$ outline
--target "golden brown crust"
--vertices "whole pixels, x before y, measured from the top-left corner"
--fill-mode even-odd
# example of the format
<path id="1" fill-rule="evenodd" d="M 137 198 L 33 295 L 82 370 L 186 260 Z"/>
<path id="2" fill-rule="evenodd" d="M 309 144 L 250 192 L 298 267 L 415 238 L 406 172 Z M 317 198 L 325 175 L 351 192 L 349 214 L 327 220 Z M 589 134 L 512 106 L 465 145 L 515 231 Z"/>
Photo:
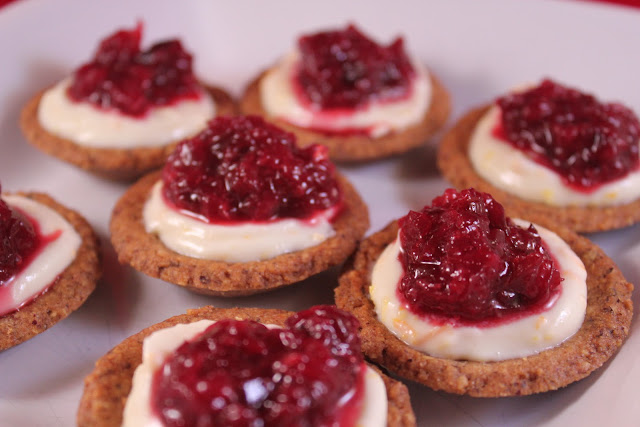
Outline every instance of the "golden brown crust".
<path id="1" fill-rule="evenodd" d="M 353 187 L 344 177 L 338 176 L 344 194 L 345 206 L 333 224 L 336 234 L 318 245 L 302 250 L 277 256 L 268 260 L 242 263 L 230 263 L 192 258 L 176 253 L 165 246 L 156 235 L 147 233 L 142 222 L 142 210 L 152 186 L 160 177 L 160 173 L 156 172 L 144 177 L 130 188 L 117 203 L 112 214 L 110 227 L 112 243 L 118 255 L 119 260 L 146 274 L 200 293 L 221 296 L 249 295 L 295 283 L 343 262 L 353 251 L 369 226 L 368 209 Z"/>
<path id="2" fill-rule="evenodd" d="M 439 130 L 443 127 L 447 120 L 451 108 L 449 94 L 437 78 L 430 73 L 432 88 L 431 102 L 429 108 L 421 122 L 408 127 L 401 132 L 393 133 L 377 138 L 373 138 L 362 135 L 334 135 L 313 131 L 293 125 L 283 120 L 269 116 L 262 106 L 259 89 L 260 81 L 267 72 L 263 72 L 249 84 L 240 102 L 240 110 L 245 114 L 254 114 L 263 116 L 278 126 L 296 135 L 299 145 L 304 147 L 316 143 L 327 146 L 332 159 L 345 162 L 367 161 L 385 157 L 405 152 L 424 143 Z"/>
<path id="3" fill-rule="evenodd" d="M 514 195 L 497 188 L 478 175 L 470 161 L 468 154 L 469 143 L 473 132 L 478 122 L 491 106 L 485 106 L 473 110 L 466 114 L 444 137 L 439 148 L 437 162 L 439 168 L 446 179 L 459 189 L 473 187 L 480 191 L 489 193 L 504 206 L 509 216 L 521 218 L 544 225 L 562 224 L 575 231 L 582 232 L 590 232 L 601 231 L 625 227 L 640 221 L 640 199 L 630 203 L 616 206 L 590 206 L 582 207 L 576 206 L 556 207 L 542 203 L 524 200 Z"/>
<path id="4" fill-rule="evenodd" d="M 177 141 L 158 147 L 146 147 L 127 149 L 97 148 L 80 145 L 72 141 L 50 133 L 40 125 L 38 118 L 38 107 L 45 89 L 31 99 L 22 110 L 20 120 L 22 131 L 26 139 L 37 148 L 46 153 L 76 166 L 106 178 L 120 180 L 131 180 L 163 165 L 166 158 L 174 148 Z M 229 94 L 217 87 L 205 87 L 213 98 L 216 106 L 216 115 L 234 115 L 237 111 L 235 103 Z"/>
<path id="5" fill-rule="evenodd" d="M 633 310 L 631 296 L 633 286 L 627 282 L 611 259 L 599 248 L 588 240 L 566 229 L 552 229 L 565 240 L 582 260 L 587 270 L 588 305 L 584 322 L 580 330 L 572 337 L 558 346 L 529 357 L 496 362 L 459 361 L 432 357 L 413 349 L 397 338 L 377 319 L 372 302 L 369 298 L 370 272 L 383 249 L 397 237 L 397 222 L 392 222 L 387 227 L 363 241 L 358 251 L 340 278 L 340 284 L 336 291 L 336 302 L 338 307 L 350 311 L 360 320 L 362 328 L 360 334 L 363 345 L 363 351 L 369 358 L 401 376 L 419 382 L 437 390 L 480 397 L 491 397 L 525 395 L 557 389 L 586 377 L 610 358 L 619 348 L 628 334 Z"/>
<path id="6" fill-rule="evenodd" d="M 373 369 L 381 376 L 385 385 L 387 398 L 389 404 L 387 412 L 387 427 L 412 427 L 416 426 L 416 418 L 411 405 L 410 396 L 406 385 L 399 381 L 393 379 L 386 375 L 376 366 L 368 365 Z"/>
<path id="7" fill-rule="evenodd" d="M 197 309 L 189 310 L 187 314 L 176 316 L 154 325 L 126 339 L 97 361 L 93 372 L 85 378 L 85 389 L 79 405 L 77 418 L 78 426 L 108 427 L 121 425 L 123 412 L 126 400 L 131 388 L 133 373 L 142 360 L 142 344 L 145 337 L 158 330 L 182 323 L 189 323 L 204 319 L 217 320 L 228 318 L 249 319 L 268 324 L 283 325 L 288 317 L 294 313 L 273 309 L 239 308 L 224 309 L 208 306 Z M 376 369 L 382 375 L 387 391 L 389 404 L 388 415 L 388 426 L 397 427 L 408 427 L 415 426 L 415 417 L 411 408 L 409 395 L 406 386 L 386 376 Z"/>
<path id="8" fill-rule="evenodd" d="M 99 242 L 93 230 L 84 218 L 76 212 L 61 205 L 46 194 L 36 193 L 16 193 L 52 208 L 72 225 L 81 238 L 82 242 L 75 259 L 56 279 L 46 292 L 37 297 L 18 311 L 0 317 L 0 351 L 21 343 L 44 331 L 80 307 L 93 291 L 101 274 L 99 250 Z"/>

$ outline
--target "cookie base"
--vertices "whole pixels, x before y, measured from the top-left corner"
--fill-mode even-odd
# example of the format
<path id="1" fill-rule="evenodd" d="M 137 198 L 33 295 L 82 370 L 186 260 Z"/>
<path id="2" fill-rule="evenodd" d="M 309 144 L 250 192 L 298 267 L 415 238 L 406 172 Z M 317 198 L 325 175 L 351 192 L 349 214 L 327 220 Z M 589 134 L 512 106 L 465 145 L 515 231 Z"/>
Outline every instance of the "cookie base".
<path id="1" fill-rule="evenodd" d="M 280 255 L 268 260 L 239 263 L 232 263 L 194 258 L 179 254 L 166 247 L 157 236 L 146 232 L 142 217 L 143 207 L 149 196 L 151 188 L 162 176 L 159 171 L 142 178 L 127 191 L 117 203 L 113 211 L 110 226 L 112 243 L 118 255 L 119 260 L 146 274 L 200 293 L 219 296 L 233 296 L 254 294 L 295 283 L 344 262 L 353 251 L 369 226 L 368 209 L 353 187 L 344 177 L 338 176 L 343 193 L 345 206 L 333 223 L 335 235 L 315 246 L 298 251 Z"/>
<path id="2" fill-rule="evenodd" d="M 99 246 L 99 242 L 93 230 L 84 218 L 74 211 L 61 205 L 46 194 L 36 193 L 16 193 L 42 204 L 54 210 L 70 223 L 81 238 L 82 242 L 72 263 L 56 278 L 54 283 L 44 292 L 18 310 L 0 317 L 0 351 L 17 345 L 45 331 L 80 307 L 94 290 L 101 273 Z"/>
<path id="3" fill-rule="evenodd" d="M 581 259 L 587 269 L 587 305 L 585 319 L 578 332 L 558 346 L 527 357 L 494 362 L 482 362 L 446 359 L 433 357 L 412 348 L 403 342 L 378 321 L 373 303 L 369 298 L 370 275 L 374 264 L 386 246 L 396 238 L 398 229 L 397 222 L 392 222 L 386 228 L 363 241 L 358 251 L 339 279 L 340 284 L 335 293 L 337 306 L 352 313 L 359 319 L 362 329 L 360 333 L 363 351 L 368 358 L 399 375 L 426 385 L 436 390 L 479 397 L 496 397 L 526 395 L 558 389 L 587 376 L 614 355 L 629 333 L 633 308 L 631 297 L 633 286 L 626 281 L 612 260 L 598 247 L 588 240 L 566 229 L 552 228 L 572 249 Z"/>

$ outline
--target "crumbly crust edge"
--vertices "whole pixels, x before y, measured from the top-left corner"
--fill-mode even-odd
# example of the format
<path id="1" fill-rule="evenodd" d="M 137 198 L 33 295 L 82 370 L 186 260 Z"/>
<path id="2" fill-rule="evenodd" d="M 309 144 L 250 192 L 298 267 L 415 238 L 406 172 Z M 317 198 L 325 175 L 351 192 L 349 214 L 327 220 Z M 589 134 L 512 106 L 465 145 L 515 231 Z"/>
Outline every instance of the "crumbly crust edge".
<path id="1" fill-rule="evenodd" d="M 262 261 L 235 263 L 198 259 L 179 254 L 166 247 L 155 234 L 146 233 L 142 219 L 142 211 L 152 186 L 161 176 L 159 171 L 142 178 L 123 195 L 114 208 L 110 224 L 111 240 L 121 263 L 125 263 L 146 274 L 200 293 L 219 296 L 233 296 L 254 294 L 298 282 L 315 274 L 342 263 L 353 253 L 369 225 L 368 209 L 353 186 L 342 175 L 337 175 L 344 195 L 344 208 L 333 223 L 335 235 L 315 246 Z"/>
<path id="2" fill-rule="evenodd" d="M 385 247 L 396 238 L 398 227 L 395 221 L 362 242 L 358 251 L 345 268 L 335 292 L 337 306 L 351 312 L 360 320 L 362 328 L 360 334 L 363 344 L 363 351 L 370 359 L 397 374 L 428 386 L 436 390 L 479 397 L 496 397 L 526 395 L 558 389 L 587 376 L 614 355 L 627 337 L 631 323 L 633 308 L 631 297 L 633 286 L 627 282 L 612 260 L 598 247 L 587 239 L 576 234 L 567 229 L 552 228 L 573 250 L 582 260 L 587 270 L 588 299 L 585 319 L 579 331 L 560 345 L 532 356 L 496 362 L 483 362 L 452 360 L 433 357 L 409 347 L 389 331 L 377 318 L 373 304 L 369 297 L 370 275 L 374 264 Z"/>
<path id="3" fill-rule="evenodd" d="M 121 425 L 123 412 L 127 397 L 131 389 L 133 373 L 142 360 L 142 345 L 144 338 L 156 331 L 182 323 L 191 323 L 202 319 L 219 320 L 226 318 L 249 319 L 268 324 L 284 325 L 285 320 L 294 313 L 276 309 L 236 308 L 224 309 L 208 306 L 190 310 L 185 314 L 176 316 L 149 327 L 126 339 L 97 361 L 93 372 L 86 377 L 83 395 L 80 401 L 77 417 L 78 426 L 113 427 Z M 376 369 L 382 377 L 386 387 L 389 404 L 388 413 L 388 427 L 411 427 L 416 425 L 408 391 L 405 385 L 386 376 Z"/>

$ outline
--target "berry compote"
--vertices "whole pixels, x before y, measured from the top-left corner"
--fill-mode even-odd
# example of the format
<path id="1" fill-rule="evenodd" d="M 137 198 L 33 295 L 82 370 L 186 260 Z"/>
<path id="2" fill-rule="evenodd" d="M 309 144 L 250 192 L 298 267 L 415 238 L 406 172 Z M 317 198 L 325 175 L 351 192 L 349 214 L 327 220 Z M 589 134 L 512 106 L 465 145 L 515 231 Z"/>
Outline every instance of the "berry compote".
<path id="1" fill-rule="evenodd" d="M 520 317 L 525 314 L 541 311 L 560 291 L 561 278 L 553 259 L 532 224 L 526 229 L 518 227 L 505 215 L 503 207 L 488 194 L 469 189 L 458 192 L 450 188 L 441 196 L 434 199 L 431 206 L 426 206 L 419 212 L 413 211 L 399 220 L 401 252 L 399 258 L 405 271 L 397 290 L 400 300 L 414 313 L 424 316 L 435 322 L 482 326 Z"/>
<path id="2" fill-rule="evenodd" d="M 294 135 L 267 123 L 261 117 L 249 116 L 245 117 L 219 117 L 209 122 L 208 127 L 197 136 L 181 142 L 169 157 L 163 171 L 164 190 L 163 195 L 169 204 L 215 223 L 221 222 L 264 221 L 286 218 L 308 219 L 320 211 L 340 206 L 342 194 L 335 176 L 335 167 L 329 160 L 326 147 L 316 145 L 301 149 L 296 146 Z"/>
<path id="3" fill-rule="evenodd" d="M 132 30 L 121 30 L 102 40 L 92 60 L 75 71 L 72 82 L 68 90 L 69 97 L 75 101 L 88 102 L 99 108 L 106 110 L 115 110 L 123 114 L 134 117 L 142 117 L 151 109 L 158 106 L 169 106 L 186 99 L 195 100 L 200 98 L 200 87 L 192 71 L 192 57 L 183 48 L 179 40 L 169 40 L 155 44 L 145 51 L 141 51 L 142 23 Z"/>
<path id="4" fill-rule="evenodd" d="M 298 42 L 301 58 L 298 70 L 294 77 L 294 86 L 303 101 L 318 109 L 355 109 L 365 106 L 372 101 L 392 101 L 404 98 L 409 95 L 415 71 L 404 49 L 403 38 L 398 38 L 388 46 L 382 46 L 371 40 L 351 24 L 345 30 L 321 32 L 301 37 Z"/>
<path id="5" fill-rule="evenodd" d="M 181 345 L 154 374 L 151 398 L 152 409 L 165 426 L 354 426 L 362 408 L 364 366 L 358 334 L 359 323 L 353 316 L 332 306 L 317 306 L 289 317 L 284 328 L 270 329 L 260 323 L 244 320 L 224 320 L 216 322 L 193 340 Z"/>
<path id="6" fill-rule="evenodd" d="M 37 250 L 40 242 L 40 238 L 39 234 L 32 223 L 22 214 L 16 210 L 11 208 L 0 198 L 0 286 L 1 286 L 24 268 Z"/>
<path id="7" fill-rule="evenodd" d="M 558 84 L 550 80 L 544 80 L 540 85 L 524 92 L 512 93 L 497 100 L 503 118 L 493 133 L 526 153 L 537 162 L 557 172 L 569 186 L 579 191 L 587 192 L 595 190 L 601 185 L 622 178 L 639 167 L 640 121 L 630 109 L 615 103 L 600 103 L 592 96 Z"/>

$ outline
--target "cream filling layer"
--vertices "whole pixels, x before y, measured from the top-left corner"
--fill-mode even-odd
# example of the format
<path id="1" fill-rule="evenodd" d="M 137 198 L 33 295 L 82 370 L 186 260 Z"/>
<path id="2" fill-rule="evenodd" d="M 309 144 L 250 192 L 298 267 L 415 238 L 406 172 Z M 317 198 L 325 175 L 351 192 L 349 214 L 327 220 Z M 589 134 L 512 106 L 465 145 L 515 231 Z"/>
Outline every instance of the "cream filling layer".
<path id="1" fill-rule="evenodd" d="M 500 119 L 500 108 L 494 104 L 479 121 L 472 135 L 469 145 L 469 157 L 473 167 L 480 176 L 497 188 L 524 199 L 556 206 L 583 206 L 594 205 L 607 206 L 627 203 L 640 198 L 640 171 L 634 171 L 622 179 L 603 185 L 591 193 L 583 193 L 566 186 L 559 175 L 550 169 L 535 162 L 520 150 L 493 136 L 492 132 Z"/>
<path id="2" fill-rule="evenodd" d="M 166 205 L 162 193 L 162 182 L 158 181 L 152 188 L 150 196 L 143 208 L 143 221 L 147 232 L 157 234 L 165 246 L 181 254 L 196 258 L 230 262 L 239 262 L 258 261 L 272 258 L 279 255 L 304 249 L 317 245 L 336 234 L 332 226 L 330 220 L 335 215 L 335 208 L 327 209 L 309 220 L 283 219 L 267 223 L 244 223 L 228 225 L 209 224 L 179 212 Z"/>
<path id="3" fill-rule="evenodd" d="M 60 232 L 59 237 L 46 245 L 43 249 L 32 261 L 29 265 L 0 287 L 0 291 L 4 294 L 0 300 L 0 316 L 19 308 L 44 290 L 55 281 L 56 277 L 66 269 L 74 260 L 82 242 L 81 238 L 70 223 L 54 210 L 42 204 L 22 196 L 12 195 L 7 195 L 2 197 L 9 206 L 19 209 L 38 222 L 41 233 L 45 236 Z"/>
<path id="4" fill-rule="evenodd" d="M 378 138 L 394 131 L 400 131 L 422 120 L 430 105 L 432 88 L 428 72 L 425 67 L 414 60 L 413 65 L 416 72 L 409 97 L 398 101 L 372 103 L 364 108 L 345 113 L 341 110 L 340 112 L 316 110 L 312 109 L 301 103 L 296 95 L 292 82 L 293 77 L 300 59 L 300 52 L 296 49 L 285 57 L 278 65 L 268 71 L 261 80 L 259 88 L 262 105 L 269 115 L 280 118 L 299 127 L 331 130 L 336 131 L 355 129 L 362 129 L 367 130 L 370 136 Z"/>
<path id="5" fill-rule="evenodd" d="M 143 345 L 142 363 L 136 368 L 133 378 L 131 391 L 126 402 L 123 417 L 123 427 L 159 427 L 163 425 L 153 412 L 151 406 L 151 388 L 153 375 L 163 364 L 168 355 L 172 353 L 185 342 L 193 339 L 208 327 L 215 322 L 210 320 L 202 320 L 189 324 L 180 324 L 157 331 L 145 338 Z M 367 370 L 365 374 L 365 392 L 363 410 L 355 426 L 380 427 L 386 426 L 387 410 L 388 405 L 385 385 L 381 377 L 372 369 L 367 366 Z M 274 325 L 266 325 L 270 328 L 278 328 Z"/>
<path id="6" fill-rule="evenodd" d="M 132 148 L 161 146 L 193 135 L 204 129 L 208 120 L 212 119 L 216 111 L 216 106 L 211 96 L 203 90 L 198 100 L 183 100 L 174 105 L 152 108 L 144 118 L 132 118 L 115 111 L 103 111 L 87 102 L 74 102 L 67 95 L 67 89 L 71 83 L 71 78 L 66 78 L 44 93 L 38 108 L 38 119 L 42 127 L 51 133 L 87 147 L 106 148 Z"/>
<path id="7" fill-rule="evenodd" d="M 587 305 L 586 270 L 581 260 L 561 238 L 549 230 L 537 225 L 537 230 L 558 263 L 558 268 L 562 278 L 560 295 L 551 308 L 543 312 L 492 327 L 437 325 L 410 312 L 399 300 L 396 293 L 397 286 L 403 275 L 402 265 L 398 258 L 401 249 L 398 238 L 385 249 L 375 264 L 372 273 L 370 293 L 378 318 L 391 332 L 408 345 L 424 353 L 441 358 L 478 361 L 497 361 L 530 356 L 558 345 L 578 331 L 583 323 Z M 514 220 L 520 227 L 527 227 L 529 223 L 519 220 Z"/>

